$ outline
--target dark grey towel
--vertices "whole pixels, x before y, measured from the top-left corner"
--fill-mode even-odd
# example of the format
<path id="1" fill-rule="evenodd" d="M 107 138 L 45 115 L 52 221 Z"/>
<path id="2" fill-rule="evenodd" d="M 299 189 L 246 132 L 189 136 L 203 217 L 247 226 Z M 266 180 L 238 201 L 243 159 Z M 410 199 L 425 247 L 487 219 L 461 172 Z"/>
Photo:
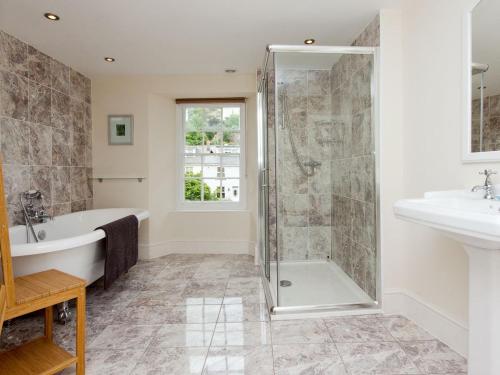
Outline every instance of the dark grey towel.
<path id="1" fill-rule="evenodd" d="M 137 263 L 138 257 L 138 218 L 134 215 L 130 215 L 123 218 L 96 228 L 104 230 L 106 235 L 105 240 L 105 249 L 106 253 L 105 258 L 104 285 L 105 289 L 109 288 L 114 281 L 122 274 L 126 272 Z"/>

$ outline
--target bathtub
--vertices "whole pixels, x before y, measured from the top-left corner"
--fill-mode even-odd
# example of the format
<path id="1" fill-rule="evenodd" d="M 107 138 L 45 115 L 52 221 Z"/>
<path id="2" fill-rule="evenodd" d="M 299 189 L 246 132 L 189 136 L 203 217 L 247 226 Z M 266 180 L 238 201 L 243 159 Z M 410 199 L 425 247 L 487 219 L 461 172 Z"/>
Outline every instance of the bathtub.
<path id="1" fill-rule="evenodd" d="M 62 271 L 87 280 L 87 286 L 104 275 L 104 242 L 105 234 L 103 230 L 93 230 L 102 225 L 124 217 L 133 214 L 137 217 L 140 223 L 149 217 L 149 212 L 143 209 L 123 208 L 114 208 L 112 209 L 97 209 L 68 214 L 55 217 L 53 221 L 34 225 L 34 229 L 37 234 L 43 230 L 46 234 L 46 238 L 37 242 L 27 243 L 26 227 L 22 225 L 9 228 L 14 275 L 19 276 L 49 269 L 57 269 Z"/>

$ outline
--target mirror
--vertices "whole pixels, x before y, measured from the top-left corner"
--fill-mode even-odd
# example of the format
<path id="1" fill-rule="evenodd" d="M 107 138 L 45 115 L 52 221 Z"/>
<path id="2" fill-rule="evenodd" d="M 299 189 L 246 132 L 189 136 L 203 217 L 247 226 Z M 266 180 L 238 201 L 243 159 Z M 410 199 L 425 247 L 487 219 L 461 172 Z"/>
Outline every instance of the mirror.
<path id="1" fill-rule="evenodd" d="M 473 9 L 470 16 L 470 52 L 468 70 L 470 86 L 468 126 L 468 153 L 482 161 L 487 159 L 500 160 L 500 33 L 498 28 L 500 24 L 500 0 L 481 0 Z"/>

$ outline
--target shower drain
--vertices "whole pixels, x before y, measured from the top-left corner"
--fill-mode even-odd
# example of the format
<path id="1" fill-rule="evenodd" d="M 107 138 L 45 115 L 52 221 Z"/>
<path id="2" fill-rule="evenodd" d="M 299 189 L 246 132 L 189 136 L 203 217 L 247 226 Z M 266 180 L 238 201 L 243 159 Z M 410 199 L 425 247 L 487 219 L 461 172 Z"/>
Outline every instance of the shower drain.
<path id="1" fill-rule="evenodd" d="M 280 282 L 280 286 L 283 287 L 288 287 L 292 285 L 292 282 L 288 280 L 281 280 Z"/>

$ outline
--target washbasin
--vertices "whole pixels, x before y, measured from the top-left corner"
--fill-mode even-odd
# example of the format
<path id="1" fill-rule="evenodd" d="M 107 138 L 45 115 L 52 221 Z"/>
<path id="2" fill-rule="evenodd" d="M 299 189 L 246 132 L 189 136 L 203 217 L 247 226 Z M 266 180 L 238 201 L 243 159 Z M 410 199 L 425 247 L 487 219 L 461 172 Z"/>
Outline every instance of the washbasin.
<path id="1" fill-rule="evenodd" d="M 399 218 L 436 229 L 444 235 L 452 238 L 460 243 L 468 254 L 469 260 L 469 320 L 468 375 L 500 375 L 500 312 L 500 202 L 492 199 L 484 199 L 485 192 L 455 191 L 430 192 L 425 193 L 423 198 L 398 200 L 394 205 L 394 213 Z M 495 191 L 500 192 L 500 185 Z"/>
<path id="2" fill-rule="evenodd" d="M 500 201 L 483 199 L 483 192 L 451 191 L 425 193 L 423 198 L 413 199 L 405 199 L 397 201 L 394 206 L 395 215 L 402 219 L 429 226 L 442 231 L 446 235 L 466 244 L 492 250 L 500 250 Z"/>

